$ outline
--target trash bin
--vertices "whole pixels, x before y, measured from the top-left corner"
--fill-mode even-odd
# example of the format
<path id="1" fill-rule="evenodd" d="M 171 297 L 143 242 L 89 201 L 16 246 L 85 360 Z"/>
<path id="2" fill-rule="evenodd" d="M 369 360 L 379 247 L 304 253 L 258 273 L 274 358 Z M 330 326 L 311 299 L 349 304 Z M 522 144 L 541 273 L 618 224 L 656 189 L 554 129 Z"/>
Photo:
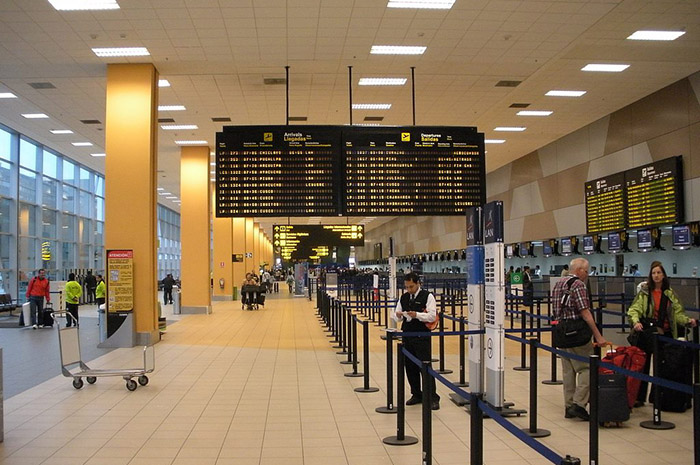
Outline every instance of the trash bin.
<path id="1" fill-rule="evenodd" d="M 238 299 L 238 291 L 237 286 L 233 286 L 232 295 L 232 297 L 233 301 L 239 300 Z"/>
<path id="2" fill-rule="evenodd" d="M 173 286 L 173 314 L 181 314 L 181 291 L 177 286 Z"/>

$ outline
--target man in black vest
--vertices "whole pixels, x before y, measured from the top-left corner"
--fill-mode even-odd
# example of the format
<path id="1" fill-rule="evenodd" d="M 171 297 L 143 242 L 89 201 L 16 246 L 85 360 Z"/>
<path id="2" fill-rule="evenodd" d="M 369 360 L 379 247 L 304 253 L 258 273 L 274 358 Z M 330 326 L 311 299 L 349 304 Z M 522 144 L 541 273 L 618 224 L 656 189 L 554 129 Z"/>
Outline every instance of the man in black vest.
<path id="1" fill-rule="evenodd" d="M 395 321 L 402 322 L 401 329 L 405 332 L 431 332 L 425 324 L 434 322 L 437 317 L 437 308 L 436 301 L 432 293 L 421 289 L 419 276 L 412 272 L 405 275 L 405 288 L 406 292 L 402 295 L 397 304 L 393 317 Z M 422 361 L 431 361 L 431 337 L 402 337 L 403 344 L 407 351 Z M 405 367 L 406 375 L 411 388 L 412 397 L 407 401 L 405 405 L 414 405 L 422 402 L 421 375 L 420 367 L 406 359 Z M 432 410 L 438 410 L 440 399 L 435 390 L 435 381 L 431 375 L 429 384 L 432 391 Z"/>

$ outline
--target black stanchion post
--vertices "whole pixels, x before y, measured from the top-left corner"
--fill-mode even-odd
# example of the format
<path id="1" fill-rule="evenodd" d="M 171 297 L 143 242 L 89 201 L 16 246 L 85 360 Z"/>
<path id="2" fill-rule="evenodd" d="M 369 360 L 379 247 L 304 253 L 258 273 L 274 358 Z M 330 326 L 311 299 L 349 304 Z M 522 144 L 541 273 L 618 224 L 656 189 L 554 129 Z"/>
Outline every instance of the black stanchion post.
<path id="1" fill-rule="evenodd" d="M 405 361 L 405 357 L 403 353 L 403 344 L 399 343 L 397 347 L 397 432 L 396 436 L 387 437 L 383 439 L 383 443 L 390 445 L 412 445 L 418 442 L 417 438 L 410 436 L 405 436 L 405 382 L 404 378 L 405 374 L 404 367 Z"/>
<path id="2" fill-rule="evenodd" d="M 590 408 L 589 431 L 589 464 L 599 464 L 599 439 L 598 430 L 599 426 L 598 417 L 598 398 L 599 392 L 598 388 L 599 380 L 599 371 L 600 355 L 591 355 L 589 358 L 589 374 L 590 378 L 589 385 L 589 400 Z"/>
<path id="3" fill-rule="evenodd" d="M 332 342 L 334 345 L 331 347 L 335 348 L 342 349 L 343 345 L 342 340 L 343 338 L 341 321 L 343 320 L 342 315 L 343 309 L 346 305 L 338 301 L 337 306 L 336 313 L 334 319 L 334 338 Z"/>
<path id="4" fill-rule="evenodd" d="M 445 352 L 444 329 L 444 313 L 440 312 L 438 316 L 439 318 L 439 332 L 440 330 L 439 339 L 439 369 L 437 372 L 441 374 L 448 374 L 453 373 L 453 371 L 445 368 Z"/>
<path id="5" fill-rule="evenodd" d="M 530 394 L 529 398 L 530 408 L 529 428 L 524 428 L 522 429 L 529 437 L 538 438 L 550 436 L 551 432 L 545 429 L 538 429 L 537 424 L 537 350 L 537 345 L 538 341 L 535 337 L 529 340 L 530 352 Z"/>
<path id="6" fill-rule="evenodd" d="M 347 324 L 346 323 L 346 318 L 344 317 L 344 313 L 348 307 L 342 304 L 341 309 L 337 319 L 338 321 L 339 336 L 340 334 L 340 341 L 338 346 L 341 350 L 335 353 L 341 355 L 346 355 L 347 351 L 348 343 L 346 331 Z"/>
<path id="7" fill-rule="evenodd" d="M 644 421 L 640 423 L 640 426 L 647 429 L 662 430 L 674 429 L 676 424 L 661 420 L 660 399 L 660 386 L 653 386 L 653 419 L 650 421 Z M 653 361 L 654 377 L 659 376 L 660 364 L 660 347 L 658 338 L 659 334 L 654 332 L 653 345 Z"/>
<path id="8" fill-rule="evenodd" d="M 358 372 L 358 351 L 357 332 L 357 328 L 358 320 L 356 316 L 353 316 L 352 321 L 352 361 L 353 371 L 350 373 L 345 373 L 345 377 L 360 377 L 364 376 L 363 373 Z"/>
<path id="9" fill-rule="evenodd" d="M 527 366 L 526 357 L 526 345 L 521 342 L 521 362 L 520 366 L 513 367 L 513 370 L 518 371 L 527 371 L 531 368 Z M 521 329 L 525 330 L 527 325 L 526 312 L 524 308 L 521 313 Z M 521 336 L 525 337 L 525 332 L 523 332 Z"/>
<path id="10" fill-rule="evenodd" d="M 553 351 L 551 354 L 551 380 L 543 380 L 541 384 L 550 385 L 559 385 L 563 384 L 563 381 L 557 379 L 557 357 Z"/>
<path id="11" fill-rule="evenodd" d="M 462 387 L 468 387 L 470 383 L 466 382 L 466 377 L 465 373 L 466 369 L 466 357 L 465 353 L 466 345 L 465 324 L 465 319 L 462 315 L 460 318 L 460 327 L 459 352 L 459 365 L 460 363 L 459 372 L 459 382 L 455 385 Z"/>
<path id="12" fill-rule="evenodd" d="M 694 379 L 694 383 L 700 383 L 700 351 L 697 349 L 693 349 L 693 365 Z M 692 330 L 693 338 L 693 342 L 696 344 L 700 343 L 700 327 L 696 325 Z"/>
<path id="13" fill-rule="evenodd" d="M 693 386 L 693 426 L 694 448 L 694 462 L 696 465 L 700 464 L 700 384 L 696 382 Z"/>
<path id="14" fill-rule="evenodd" d="M 387 398 L 386 406 L 381 406 L 376 408 L 375 411 L 379 413 L 388 414 L 398 413 L 393 403 L 393 350 L 394 330 L 386 330 L 386 366 L 387 382 L 386 386 Z"/>
<path id="15" fill-rule="evenodd" d="M 363 333 L 363 366 L 364 380 L 363 387 L 354 389 L 355 392 L 376 392 L 380 389 L 376 387 L 370 387 L 370 362 L 369 355 L 370 357 L 369 338 L 369 321 L 367 320 L 362 321 Z"/>
<path id="16" fill-rule="evenodd" d="M 340 316 L 345 319 L 345 324 L 347 335 L 347 359 L 340 362 L 342 364 L 348 365 L 353 363 L 353 352 L 354 348 L 352 344 L 354 328 L 353 327 L 353 315 L 350 307 L 346 307 L 346 315 Z"/>
<path id="17" fill-rule="evenodd" d="M 430 361 L 423 361 L 421 365 L 422 391 L 422 446 L 422 465 L 432 465 L 432 406 L 433 394 L 432 390 L 433 380 L 428 370 L 431 363 Z"/>
<path id="18" fill-rule="evenodd" d="M 483 465 L 483 413 L 479 406 L 479 402 L 481 401 L 481 394 L 479 394 L 472 392 L 470 399 L 470 465 Z"/>

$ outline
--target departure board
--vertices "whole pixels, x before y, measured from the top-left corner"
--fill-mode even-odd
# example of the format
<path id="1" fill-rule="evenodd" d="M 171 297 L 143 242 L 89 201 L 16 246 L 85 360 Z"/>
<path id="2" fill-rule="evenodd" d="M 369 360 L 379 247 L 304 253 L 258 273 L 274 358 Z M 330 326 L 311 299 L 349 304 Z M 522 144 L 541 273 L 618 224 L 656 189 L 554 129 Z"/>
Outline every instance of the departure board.
<path id="1" fill-rule="evenodd" d="M 485 172 L 483 136 L 472 127 L 394 127 L 380 128 L 365 127 L 343 129 L 344 193 L 344 215 L 464 215 L 469 207 L 480 205 L 485 202 Z"/>
<path id="2" fill-rule="evenodd" d="M 339 128 L 327 126 L 250 126 L 246 127 L 226 127 L 222 133 L 217 133 L 216 174 L 216 217 L 275 216 L 336 216 L 341 213 L 339 197 L 340 193 Z"/>
<path id="3" fill-rule="evenodd" d="M 682 171 L 682 160 L 680 156 L 666 159 L 626 171 L 625 175 L 627 196 L 627 206 L 628 228 L 636 228 L 682 222 L 684 218 L 682 184 L 683 180 Z"/>
<path id="4" fill-rule="evenodd" d="M 364 225 L 273 225 L 273 245 L 275 252 L 285 260 L 300 258 L 315 258 L 328 255 L 330 246 L 364 246 Z"/>
<path id="5" fill-rule="evenodd" d="M 610 176 L 586 182 L 585 185 L 585 196 L 586 228 L 588 234 L 621 229 L 625 228 L 625 180 L 624 173 L 621 172 Z"/>

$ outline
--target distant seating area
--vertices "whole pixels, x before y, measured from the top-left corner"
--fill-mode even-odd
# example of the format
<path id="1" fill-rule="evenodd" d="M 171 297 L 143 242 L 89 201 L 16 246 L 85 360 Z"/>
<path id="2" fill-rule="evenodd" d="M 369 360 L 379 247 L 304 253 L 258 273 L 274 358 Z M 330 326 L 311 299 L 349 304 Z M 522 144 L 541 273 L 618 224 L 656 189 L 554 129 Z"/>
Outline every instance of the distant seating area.
<path id="1" fill-rule="evenodd" d="M 12 299 L 12 296 L 9 294 L 0 294 L 0 312 L 10 312 L 11 316 L 12 312 L 16 309 L 20 309 L 21 305 L 17 299 Z"/>

